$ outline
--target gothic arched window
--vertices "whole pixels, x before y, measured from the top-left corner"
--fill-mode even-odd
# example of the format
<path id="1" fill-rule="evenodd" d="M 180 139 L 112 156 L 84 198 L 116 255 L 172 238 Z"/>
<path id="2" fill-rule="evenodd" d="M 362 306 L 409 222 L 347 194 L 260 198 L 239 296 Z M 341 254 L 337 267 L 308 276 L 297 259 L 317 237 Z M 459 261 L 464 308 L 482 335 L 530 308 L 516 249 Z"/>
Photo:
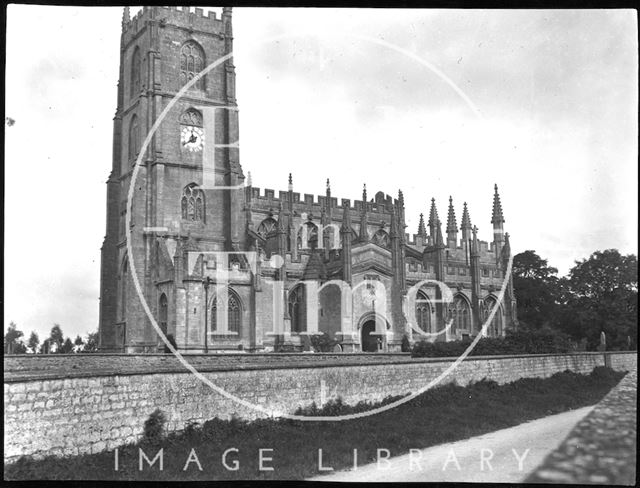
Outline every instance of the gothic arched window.
<path id="1" fill-rule="evenodd" d="M 420 329 L 425 332 L 431 332 L 431 307 L 427 297 L 425 293 L 421 290 L 419 290 L 416 296 L 416 301 L 415 310 L 416 314 L 417 324 Z"/>
<path id="2" fill-rule="evenodd" d="M 265 239 L 269 236 L 275 233 L 277 227 L 277 223 L 274 219 L 269 217 L 261 222 L 257 230 L 258 234 Z"/>
<path id="3" fill-rule="evenodd" d="M 470 322 L 470 308 L 468 303 L 461 295 L 455 295 L 453 304 L 451 306 L 451 314 L 452 324 L 450 330 L 452 334 L 453 334 L 460 330 L 469 330 Z"/>
<path id="4" fill-rule="evenodd" d="M 291 328 L 292 332 L 298 332 L 298 333 L 306 331 L 306 304 L 305 291 L 302 285 L 298 285 L 290 292 L 288 301 L 289 313 L 291 320 Z"/>
<path id="5" fill-rule="evenodd" d="M 132 98 L 139 94 L 141 88 L 140 61 L 140 49 L 136 47 L 133 54 L 131 61 L 131 69 L 130 92 L 130 97 Z"/>
<path id="6" fill-rule="evenodd" d="M 229 290 L 227 298 L 227 331 L 231 333 L 240 333 L 241 323 L 241 314 L 242 310 L 240 301 L 235 292 Z M 218 305 L 217 298 L 214 298 L 212 302 L 211 311 L 211 331 L 218 331 L 217 314 L 217 309 Z"/>
<path id="7" fill-rule="evenodd" d="M 184 188 L 181 203 L 181 215 L 183 220 L 196 221 L 204 221 L 205 209 L 204 193 L 199 189 L 195 183 L 191 183 Z"/>
<path id="8" fill-rule="evenodd" d="M 490 296 L 483 303 L 486 313 L 484 320 L 486 320 L 493 309 L 496 308 L 495 314 L 492 321 L 487 329 L 487 335 L 491 337 L 498 337 L 502 334 L 503 323 L 502 310 L 495 298 Z"/>
<path id="9" fill-rule="evenodd" d="M 308 221 L 303 224 L 298 231 L 297 244 L 298 249 L 309 250 L 309 249 L 313 250 L 318 247 L 318 227 L 312 222 Z"/>
<path id="10" fill-rule="evenodd" d="M 183 86 L 203 70 L 205 58 L 202 48 L 195 41 L 188 41 L 181 47 L 180 64 L 180 80 L 181 86 Z M 203 90 L 205 85 L 203 76 L 199 81 L 194 84 L 193 88 Z"/>
<path id="11" fill-rule="evenodd" d="M 483 327 L 485 322 L 489 315 L 489 311 L 487 308 L 487 302 L 485 301 L 480 301 L 479 306 L 479 313 L 480 325 L 479 323 L 477 327 L 479 331 Z"/>
<path id="12" fill-rule="evenodd" d="M 389 248 L 390 246 L 390 239 L 388 233 L 382 229 L 379 229 L 374 235 L 372 239 L 372 242 L 380 246 L 385 248 Z"/>
<path id="13" fill-rule="evenodd" d="M 167 332 L 168 314 L 168 300 L 166 294 L 162 293 L 160 297 L 159 302 L 159 325 L 162 331 L 166 337 Z"/>
<path id="14" fill-rule="evenodd" d="M 139 144 L 139 138 L 140 140 L 139 132 L 138 119 L 136 115 L 134 114 L 130 122 L 129 130 L 128 147 L 128 155 L 130 161 L 134 161 L 136 158 L 140 149 Z"/>
<path id="15" fill-rule="evenodd" d="M 202 115 L 197 109 L 190 108 L 183 113 L 180 118 L 180 123 L 184 125 L 200 127 L 203 125 L 202 119 Z"/>

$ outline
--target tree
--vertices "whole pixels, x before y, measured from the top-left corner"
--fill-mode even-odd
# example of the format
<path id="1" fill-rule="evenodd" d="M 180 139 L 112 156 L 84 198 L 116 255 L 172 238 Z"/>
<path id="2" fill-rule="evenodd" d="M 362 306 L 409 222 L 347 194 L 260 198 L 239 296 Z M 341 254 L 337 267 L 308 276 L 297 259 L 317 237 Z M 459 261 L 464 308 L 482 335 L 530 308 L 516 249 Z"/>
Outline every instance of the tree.
<path id="1" fill-rule="evenodd" d="M 5 354 L 22 354 L 26 353 L 26 347 L 21 339 L 25 333 L 17 329 L 17 325 L 12 321 L 9 325 L 6 333 L 4 337 L 4 350 Z"/>
<path id="2" fill-rule="evenodd" d="M 64 342 L 62 346 L 59 350 L 62 354 L 68 354 L 73 352 L 73 343 L 69 337 L 67 337 Z"/>
<path id="3" fill-rule="evenodd" d="M 536 254 L 534 250 L 527 250 L 514 256 L 512 268 L 514 288 L 518 307 L 517 311 L 519 320 L 525 328 L 538 329 L 553 324 L 562 300 L 562 282 L 557 276 L 558 269 L 549 266 L 547 261 Z"/>
<path id="4" fill-rule="evenodd" d="M 62 330 L 59 324 L 54 324 L 54 326 L 52 327 L 48 341 L 49 343 L 48 352 L 59 352 L 64 342 L 64 338 Z"/>
<path id="5" fill-rule="evenodd" d="M 637 345 L 638 265 L 636 255 L 621 255 L 617 249 L 609 249 L 604 251 L 596 251 L 587 259 L 576 262 L 565 282 L 565 309 L 561 315 L 559 325 L 574 337 L 585 337 L 589 348 L 594 349 L 598 344 L 601 332 L 605 332 L 607 339 L 607 349 L 627 349 L 629 338 L 633 346 Z"/>
<path id="6" fill-rule="evenodd" d="M 38 347 L 38 346 L 40 342 L 38 334 L 34 331 L 32 331 L 28 340 L 27 344 L 32 353 L 37 353 Z"/>
<path id="7" fill-rule="evenodd" d="M 89 353 L 98 351 L 98 332 L 94 332 L 88 334 L 86 342 L 84 347 L 81 352 Z"/>
<path id="8" fill-rule="evenodd" d="M 75 352 L 78 352 L 82 350 L 82 346 L 84 345 L 84 342 L 80 335 L 77 335 L 76 339 L 74 341 L 74 345 L 76 346 L 74 349 Z"/>

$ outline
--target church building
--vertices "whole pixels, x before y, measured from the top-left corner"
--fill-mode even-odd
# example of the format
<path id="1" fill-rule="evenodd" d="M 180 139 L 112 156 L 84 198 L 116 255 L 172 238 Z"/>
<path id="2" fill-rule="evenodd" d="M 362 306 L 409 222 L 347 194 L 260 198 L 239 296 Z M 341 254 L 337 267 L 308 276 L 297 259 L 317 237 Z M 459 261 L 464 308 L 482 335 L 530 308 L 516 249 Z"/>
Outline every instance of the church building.
<path id="1" fill-rule="evenodd" d="M 165 346 L 149 316 L 166 336 L 171 336 L 181 353 L 299 351 L 312 350 L 315 338 L 328 336 L 335 351 L 353 352 L 400 351 L 403 341 L 449 341 L 476 337 L 492 311 L 496 312 L 484 335 L 502 336 L 517 323 L 513 282 L 509 277 L 502 301 L 499 297 L 511 253 L 497 185 L 494 189 L 492 215 L 493 241 L 480 241 L 465 202 L 459 228 L 453 200 L 449 198 L 445 231 L 433 198 L 426 223 L 422 213 L 416 234 L 406 233 L 403 193 L 368 192 L 364 185 L 360 201 L 334 197 L 328 179 L 324 196 L 297 192 L 291 174 L 282 176 L 286 191 L 256 188 L 241 167 L 237 143 L 239 130 L 232 48 L 232 9 L 224 7 L 220 18 L 213 12 L 174 7 L 145 7 L 132 18 L 125 6 L 122 23 L 117 107 L 114 120 L 112 169 L 107 182 L 107 225 L 101 253 L 100 350 L 107 352 L 162 352 Z M 199 77 L 199 73 L 221 57 L 222 61 Z M 133 181 L 130 211 L 127 199 Z"/>

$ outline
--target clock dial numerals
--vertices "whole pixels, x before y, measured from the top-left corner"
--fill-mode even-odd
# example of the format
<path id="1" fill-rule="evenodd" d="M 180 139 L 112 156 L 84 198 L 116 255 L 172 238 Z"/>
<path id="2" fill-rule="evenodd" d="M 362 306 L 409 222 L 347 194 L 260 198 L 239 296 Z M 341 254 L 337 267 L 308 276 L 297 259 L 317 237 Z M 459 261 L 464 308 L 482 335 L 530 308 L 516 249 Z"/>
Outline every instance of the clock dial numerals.
<path id="1" fill-rule="evenodd" d="M 202 150 L 203 145 L 204 141 L 204 134 L 202 128 L 190 126 L 185 126 L 187 127 L 183 127 L 181 134 L 181 143 L 184 148 L 190 151 L 195 152 Z"/>

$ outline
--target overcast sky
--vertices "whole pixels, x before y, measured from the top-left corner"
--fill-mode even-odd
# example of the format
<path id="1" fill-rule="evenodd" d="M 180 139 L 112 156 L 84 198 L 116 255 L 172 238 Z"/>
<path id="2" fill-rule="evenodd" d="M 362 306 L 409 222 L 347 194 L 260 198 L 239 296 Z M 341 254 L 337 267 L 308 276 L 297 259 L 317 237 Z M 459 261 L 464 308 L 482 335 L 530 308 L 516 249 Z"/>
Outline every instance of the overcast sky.
<path id="1" fill-rule="evenodd" d="M 365 181 L 371 197 L 378 189 L 397 197 L 398 188 L 404 190 L 409 233 L 416 233 L 419 213 L 428 214 L 430 198 L 436 197 L 440 218 L 445 221 L 449 195 L 453 196 L 459 225 L 464 201 L 468 202 L 471 217 L 483 240 L 490 240 L 493 184 L 499 185 L 506 222 L 514 253 L 533 248 L 562 274 L 595 250 L 614 248 L 637 255 L 637 14 L 631 10 L 550 11 L 245 9 L 234 9 L 235 60 L 240 121 L 241 165 L 252 174 L 254 186 L 285 190 L 289 171 L 293 173 L 295 192 L 324 194 L 326 179 L 330 177 L 333 197 L 359 199 Z M 9 6 L 7 18 L 6 115 L 16 123 L 5 127 L 5 327 L 14 320 L 27 336 L 31 329 L 46 337 L 53 323 L 58 322 L 67 336 L 98 330 L 100 248 L 105 230 L 106 180 L 111 167 L 112 121 L 116 104 L 121 8 Z"/>

